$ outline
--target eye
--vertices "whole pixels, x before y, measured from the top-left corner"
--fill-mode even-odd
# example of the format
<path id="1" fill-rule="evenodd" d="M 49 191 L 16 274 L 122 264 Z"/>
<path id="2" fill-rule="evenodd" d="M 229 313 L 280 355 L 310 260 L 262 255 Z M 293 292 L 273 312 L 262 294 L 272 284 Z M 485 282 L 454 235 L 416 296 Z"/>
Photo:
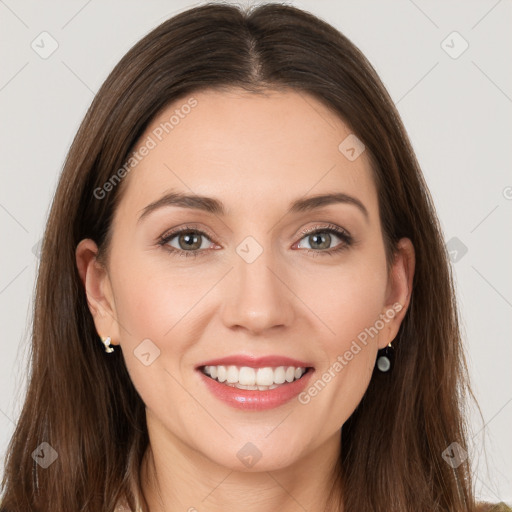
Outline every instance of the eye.
<path id="1" fill-rule="evenodd" d="M 205 232 L 193 227 L 186 226 L 165 234 L 160 239 L 158 243 L 171 253 L 183 256 L 197 256 L 205 253 L 204 249 L 208 249 L 212 243 L 209 236 Z M 205 239 L 209 241 L 211 243 L 207 243 Z"/>
<path id="2" fill-rule="evenodd" d="M 352 238 L 350 234 L 340 227 L 332 225 L 320 227 L 316 226 L 301 233 L 306 235 L 299 242 L 296 247 L 300 249 L 306 249 L 307 253 L 326 254 L 330 254 L 331 255 L 347 248 L 352 244 Z M 338 239 L 339 243 L 333 247 L 330 246 L 334 242 Z M 303 247 L 302 243 L 303 239 L 309 246 Z"/>

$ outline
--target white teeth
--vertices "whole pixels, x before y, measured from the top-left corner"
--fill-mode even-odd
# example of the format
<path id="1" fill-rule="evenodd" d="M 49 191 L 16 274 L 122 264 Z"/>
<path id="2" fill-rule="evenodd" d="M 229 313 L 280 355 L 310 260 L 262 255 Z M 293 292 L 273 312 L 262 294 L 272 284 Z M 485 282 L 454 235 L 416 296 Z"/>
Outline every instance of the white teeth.
<path id="1" fill-rule="evenodd" d="M 274 373 L 272 368 L 270 367 L 266 367 L 262 368 L 258 368 L 256 376 L 256 381 L 259 386 L 268 386 L 272 384 L 273 384 Z"/>
<path id="2" fill-rule="evenodd" d="M 286 382 L 290 383 L 302 377 L 306 370 L 302 367 L 288 367 L 280 366 L 275 368 L 269 367 L 256 368 L 248 367 L 238 367 L 233 365 L 227 366 L 220 365 L 218 366 L 205 366 L 203 372 L 210 377 L 228 385 L 242 389 L 258 390 L 262 391 L 275 388 Z"/>
<path id="3" fill-rule="evenodd" d="M 274 372 L 274 382 L 277 384 L 283 384 L 285 381 L 285 370 L 283 366 L 279 366 Z"/>
<path id="4" fill-rule="evenodd" d="M 238 380 L 239 384 L 247 386 L 254 386 L 256 383 L 256 373 L 254 369 L 249 367 L 242 367 L 239 371 Z"/>
<path id="5" fill-rule="evenodd" d="M 222 383 L 222 382 L 226 381 L 226 370 L 225 366 L 217 366 L 217 377 L 218 381 Z M 209 368 L 211 373 L 211 367 L 212 369 L 213 367 L 211 366 L 207 368 Z M 211 374 L 212 373 L 209 374 L 213 377 Z"/>
<path id="6" fill-rule="evenodd" d="M 239 380 L 239 372 L 236 366 L 229 366 L 227 369 L 226 381 L 229 383 L 237 383 Z"/>

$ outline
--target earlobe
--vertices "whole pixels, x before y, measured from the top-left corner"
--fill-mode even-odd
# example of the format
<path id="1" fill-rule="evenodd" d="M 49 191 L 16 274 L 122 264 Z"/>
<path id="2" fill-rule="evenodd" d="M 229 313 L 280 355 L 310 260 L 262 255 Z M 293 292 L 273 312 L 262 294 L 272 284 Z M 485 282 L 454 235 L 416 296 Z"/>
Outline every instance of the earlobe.
<path id="1" fill-rule="evenodd" d="M 109 336 L 113 339 L 118 339 L 118 333 L 115 308 L 108 271 L 97 260 L 98 249 L 96 243 L 90 239 L 84 239 L 78 245 L 75 252 L 76 262 L 78 271 L 86 296 L 87 302 L 97 330 L 98 334 L 104 337 Z"/>

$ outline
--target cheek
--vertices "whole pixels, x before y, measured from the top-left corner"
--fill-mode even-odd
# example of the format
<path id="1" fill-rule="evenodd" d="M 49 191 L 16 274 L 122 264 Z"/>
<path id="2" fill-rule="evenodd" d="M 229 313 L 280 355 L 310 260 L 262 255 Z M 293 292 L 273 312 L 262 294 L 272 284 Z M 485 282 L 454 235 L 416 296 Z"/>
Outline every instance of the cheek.
<path id="1" fill-rule="evenodd" d="M 180 329 L 178 323 L 187 314 L 208 288 L 208 282 L 201 279 L 197 272 L 192 272 L 184 266 L 177 266 L 171 259 L 167 262 L 165 255 L 147 254 L 142 252 L 138 255 L 122 259 L 116 267 L 113 277 L 115 281 L 114 285 L 116 292 L 116 309 L 120 320 L 125 322 L 127 331 L 131 333 L 133 337 L 153 337 L 157 340 L 173 336 L 171 331 Z"/>
<path id="2" fill-rule="evenodd" d="M 385 303 L 387 277 L 385 261 L 373 261 L 373 257 L 366 259 L 361 254 L 361 258 L 353 258 L 347 263 L 336 268 L 323 269 L 314 273 L 308 278 L 302 278 L 298 295 L 304 297 L 312 312 L 321 320 L 323 337 L 327 342 L 327 348 L 331 356 L 346 350 L 347 344 L 361 333 L 375 324 L 383 310 Z"/>
<path id="3" fill-rule="evenodd" d="M 323 276 L 324 287 L 318 286 L 318 278 L 301 281 L 309 288 L 308 304 L 320 319 L 323 324 L 321 342 L 323 354 L 322 367 L 318 368 L 316 379 L 306 391 L 309 396 L 304 396 L 304 401 L 311 400 L 311 405 L 317 415 L 324 411 L 331 411 L 325 418 L 326 430 L 335 431 L 347 420 L 359 403 L 367 388 L 374 368 L 381 326 L 380 315 L 384 312 L 387 276 L 384 254 L 377 249 L 373 252 L 360 253 L 360 257 L 351 259 L 334 272 L 330 269 Z M 316 287 L 311 286 L 313 280 L 317 283 Z M 306 293 L 305 287 L 301 293 Z"/>
<path id="4" fill-rule="evenodd" d="M 157 269 L 148 258 L 144 261 L 135 259 L 126 259 L 119 264 L 114 275 L 116 295 L 116 307 L 120 329 L 123 356 L 132 382 L 148 408 L 152 410 L 166 410 L 168 404 L 178 408 L 186 415 L 187 411 L 196 413 L 178 381 L 182 381 L 181 366 L 191 342 L 190 336 L 184 331 L 188 329 L 187 315 L 205 291 L 194 286 L 196 279 L 192 282 L 184 276 L 178 279 L 175 272 L 163 272 L 160 264 Z M 181 418 L 171 414 L 172 421 L 179 422 Z"/>
<path id="5" fill-rule="evenodd" d="M 161 377 L 155 376 L 165 368 L 174 374 L 182 356 L 186 352 L 187 336 L 183 335 L 182 329 L 186 322 L 181 322 L 197 300 L 193 285 L 188 279 L 188 287 L 185 279 L 177 279 L 175 273 L 163 271 L 161 264 L 157 269 L 151 258 L 133 257 L 120 258 L 112 276 L 115 293 L 115 304 L 123 354 L 129 371 L 135 384 L 148 380 L 155 384 L 155 378 L 161 382 Z M 173 350 L 168 350 L 171 344 Z M 146 362 L 151 363 L 145 367 Z"/>
<path id="6" fill-rule="evenodd" d="M 188 377 L 191 350 L 207 327 L 208 316 L 199 314 L 204 311 L 205 297 L 219 279 L 218 273 L 204 266 L 204 271 L 191 270 L 191 263 L 174 262 L 164 254 L 158 256 L 154 254 L 150 257 L 144 252 L 119 261 L 112 278 L 116 295 L 115 300 L 121 336 L 122 348 L 127 368 L 135 385 L 147 404 L 173 396 L 173 400 L 179 400 L 183 392 L 176 382 Z M 144 358 L 152 361 L 149 366 L 144 366 Z M 149 356 L 140 356 L 149 352 Z"/>
<path id="7" fill-rule="evenodd" d="M 346 293 L 342 295 L 338 293 L 326 300 L 323 313 L 334 334 L 327 332 L 322 338 L 323 359 L 321 367 L 317 369 L 315 377 L 302 396 L 301 402 L 310 408 L 306 420 L 312 429 L 318 418 L 322 418 L 323 430 L 327 435 L 334 433 L 346 422 L 360 402 L 369 384 L 373 372 L 378 345 L 379 331 L 374 327 L 382 311 L 383 294 L 373 281 L 361 282 L 340 279 L 336 284 L 344 285 Z"/>

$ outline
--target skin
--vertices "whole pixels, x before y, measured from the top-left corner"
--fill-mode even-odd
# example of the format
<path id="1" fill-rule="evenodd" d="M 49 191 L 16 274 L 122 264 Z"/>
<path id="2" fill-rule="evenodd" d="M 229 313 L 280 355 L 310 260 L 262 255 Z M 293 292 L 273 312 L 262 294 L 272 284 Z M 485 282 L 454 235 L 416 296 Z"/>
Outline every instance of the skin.
<path id="1" fill-rule="evenodd" d="M 105 268 L 96 261 L 97 248 L 93 240 L 83 240 L 76 249 L 77 263 L 98 333 L 121 347 L 133 383 L 145 403 L 150 445 L 142 466 L 143 490 L 152 512 L 183 510 L 308 511 L 323 511 L 329 483 L 340 448 L 340 428 L 358 405 L 369 383 L 378 350 L 394 339 L 409 304 L 414 270 L 414 250 L 409 239 L 402 239 L 388 274 L 378 208 L 377 193 L 366 151 L 351 162 L 337 148 L 351 132 L 344 122 L 311 96 L 294 92 L 269 92 L 259 95 L 236 90 L 194 93 L 199 104 L 125 177 L 125 191 L 114 217 L 111 251 Z M 194 367 L 203 361 L 233 354 L 282 355 L 312 362 L 319 378 L 359 335 L 397 302 L 403 307 L 307 405 L 295 399 L 270 411 L 241 411 L 219 401 L 208 391 Z M 137 222 L 142 210 L 172 189 L 221 199 L 228 213 L 224 216 L 173 206 L 162 207 Z M 201 244 L 202 255 L 195 258 L 169 254 L 157 238 L 176 227 L 190 224 L 213 235 Z M 368 219 L 355 205 L 338 203 L 298 214 L 285 214 L 290 203 L 297 198 L 339 191 L 361 200 L 368 213 Z M 336 225 L 351 233 L 354 243 L 332 256 L 319 253 L 344 243 L 336 234 L 320 248 L 302 229 Z M 264 249 L 261 255 L 250 265 L 236 253 L 236 247 L 249 235 Z M 160 349 L 160 356 L 147 367 L 133 354 L 137 346 L 148 338 Z M 260 461 L 247 468 L 236 454 L 249 441 L 262 453 Z M 187 100 L 170 105 L 150 124 L 141 142 Z M 179 236 L 168 243 L 179 249 Z"/>

